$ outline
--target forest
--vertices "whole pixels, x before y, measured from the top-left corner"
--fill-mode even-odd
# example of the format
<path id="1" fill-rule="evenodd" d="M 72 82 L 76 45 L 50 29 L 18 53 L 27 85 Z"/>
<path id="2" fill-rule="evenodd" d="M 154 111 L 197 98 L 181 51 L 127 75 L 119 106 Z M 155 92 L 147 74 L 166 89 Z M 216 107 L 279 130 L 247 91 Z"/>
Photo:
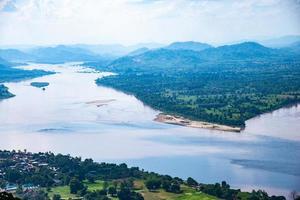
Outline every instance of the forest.
<path id="1" fill-rule="evenodd" d="M 134 95 L 143 102 L 148 105 L 165 113 L 182 116 L 193 120 L 197 120 L 233 126 L 241 127 L 245 127 L 245 121 L 260 114 L 274 110 L 300 101 L 300 56 L 296 52 L 280 49 L 271 49 L 255 43 L 243 43 L 236 45 L 229 45 L 221 47 L 207 49 L 200 52 L 183 50 L 173 50 L 161 49 L 149 51 L 140 55 L 123 57 L 113 62 L 107 66 L 98 66 L 94 63 L 89 63 L 100 70 L 116 72 L 119 75 L 106 77 L 96 80 L 97 84 L 108 86 Z"/>

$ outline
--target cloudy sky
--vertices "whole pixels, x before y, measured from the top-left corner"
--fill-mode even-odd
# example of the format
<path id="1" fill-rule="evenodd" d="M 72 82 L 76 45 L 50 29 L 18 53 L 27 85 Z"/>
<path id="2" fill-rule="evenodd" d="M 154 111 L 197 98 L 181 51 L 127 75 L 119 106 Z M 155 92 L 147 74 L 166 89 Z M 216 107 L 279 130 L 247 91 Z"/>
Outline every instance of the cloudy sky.
<path id="1" fill-rule="evenodd" d="M 119 43 L 127 45 L 144 42 L 168 43 L 174 41 L 180 41 L 191 40 L 214 43 L 219 43 L 249 39 L 271 38 L 286 35 L 300 35 L 300 0 L 0 0 L 0 45 L 17 44 L 40 44 L 101 43 Z"/>

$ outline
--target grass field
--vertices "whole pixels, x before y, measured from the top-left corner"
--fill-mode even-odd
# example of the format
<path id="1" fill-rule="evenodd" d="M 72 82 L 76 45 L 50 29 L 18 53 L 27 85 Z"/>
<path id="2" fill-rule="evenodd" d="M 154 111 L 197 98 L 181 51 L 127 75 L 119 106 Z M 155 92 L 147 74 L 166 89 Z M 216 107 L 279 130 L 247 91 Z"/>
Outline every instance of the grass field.
<path id="1" fill-rule="evenodd" d="M 59 187 L 55 187 L 51 188 L 51 190 L 52 191 L 48 192 L 48 194 L 51 199 L 54 194 L 58 194 L 64 199 L 70 199 L 68 198 L 76 199 L 76 195 L 70 193 L 70 191 L 69 186 L 57 186 Z"/>
<path id="2" fill-rule="evenodd" d="M 136 192 L 140 192 L 143 196 L 145 200 L 214 200 L 218 199 L 214 197 L 200 192 L 197 192 L 195 189 L 182 185 L 181 188 L 183 192 L 180 194 L 170 193 L 163 190 L 158 190 L 154 192 L 150 192 L 145 186 L 143 181 L 142 180 L 138 180 L 134 182 L 134 187 L 136 191 Z M 80 199 L 80 197 L 70 193 L 70 191 L 69 186 L 59 186 L 57 187 L 53 187 L 50 192 L 48 192 L 50 199 L 55 194 L 60 194 L 63 199 Z M 98 180 L 94 182 L 96 183 L 90 183 L 84 180 L 84 184 L 89 187 L 88 188 L 89 191 L 99 190 L 103 189 L 104 183 L 104 181 Z M 117 200 L 117 198 L 112 199 Z"/>
<path id="3" fill-rule="evenodd" d="M 144 197 L 145 200 L 214 200 L 218 199 L 214 197 L 209 195 L 198 192 L 196 190 L 186 186 L 182 185 L 181 187 L 183 192 L 180 194 L 176 194 L 167 192 L 163 190 L 159 190 L 154 192 L 151 192 L 147 189 L 142 181 L 135 181 L 135 183 L 134 185 L 137 191 L 141 193 Z"/>
<path id="4" fill-rule="evenodd" d="M 64 199 L 68 199 L 70 198 L 75 199 L 79 198 L 75 195 L 70 193 L 70 191 L 69 186 L 60 186 L 56 187 L 52 187 L 50 192 L 48 192 L 48 194 L 51 199 L 54 194 L 59 194 Z M 82 182 L 87 186 L 88 186 L 88 191 L 100 190 L 103 189 L 104 181 L 96 180 L 95 183 L 90 183 L 86 181 Z"/>

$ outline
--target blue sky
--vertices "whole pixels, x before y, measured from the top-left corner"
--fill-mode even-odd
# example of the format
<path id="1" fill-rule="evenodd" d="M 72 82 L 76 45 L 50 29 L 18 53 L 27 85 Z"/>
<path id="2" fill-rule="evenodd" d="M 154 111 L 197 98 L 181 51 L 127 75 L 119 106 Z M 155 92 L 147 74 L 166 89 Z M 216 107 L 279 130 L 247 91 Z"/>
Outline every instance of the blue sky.
<path id="1" fill-rule="evenodd" d="M 212 43 L 214 44 L 247 39 L 273 38 L 285 35 L 300 35 L 300 0 L 0 0 L 0 45 L 19 44 L 56 44 L 87 43 L 92 44 L 107 43 L 119 43 L 127 45 L 144 42 L 168 43 L 175 41 L 183 41 L 192 40 Z"/>

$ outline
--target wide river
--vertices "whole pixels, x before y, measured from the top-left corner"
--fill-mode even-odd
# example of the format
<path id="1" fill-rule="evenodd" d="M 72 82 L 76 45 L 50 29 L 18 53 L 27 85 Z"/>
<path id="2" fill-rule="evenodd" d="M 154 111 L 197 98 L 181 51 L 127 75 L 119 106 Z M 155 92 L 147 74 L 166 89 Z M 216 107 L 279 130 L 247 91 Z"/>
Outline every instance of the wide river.
<path id="1" fill-rule="evenodd" d="M 254 189 L 262 188 L 272 194 L 288 195 L 292 190 L 300 191 L 300 106 L 284 108 L 274 112 L 265 114 L 247 121 L 245 130 L 240 133 L 234 133 L 184 127 L 160 123 L 152 120 L 159 112 L 148 107 L 134 97 L 113 89 L 95 85 L 95 79 L 110 73 L 98 73 L 90 69 L 81 67 L 75 63 L 57 65 L 33 64 L 21 67 L 27 69 L 43 69 L 58 72 L 54 74 L 20 82 L 5 84 L 16 97 L 0 101 L 0 149 L 26 149 L 33 152 L 44 151 L 49 151 L 87 158 L 92 158 L 96 161 L 114 162 L 119 163 L 124 162 L 131 166 L 137 166 L 143 169 L 185 178 L 191 176 L 201 182 L 213 183 L 225 180 L 232 186 L 250 191 Z M 51 83 L 45 90 L 30 86 L 31 81 L 43 81 Z"/>

